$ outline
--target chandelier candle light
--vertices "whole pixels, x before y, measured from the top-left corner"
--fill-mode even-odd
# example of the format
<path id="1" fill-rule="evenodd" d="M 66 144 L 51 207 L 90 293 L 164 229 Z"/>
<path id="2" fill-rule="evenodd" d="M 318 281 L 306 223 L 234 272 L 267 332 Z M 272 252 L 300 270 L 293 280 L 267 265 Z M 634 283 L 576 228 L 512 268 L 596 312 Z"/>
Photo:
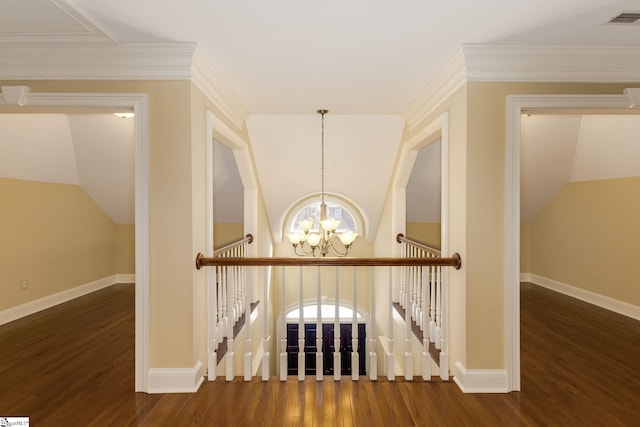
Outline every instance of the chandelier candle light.
<path id="1" fill-rule="evenodd" d="M 317 218 L 301 220 L 298 224 L 302 231 L 299 231 L 288 234 L 288 238 L 292 244 L 296 255 L 301 256 L 320 256 L 324 257 L 331 253 L 336 256 L 344 257 L 350 252 L 351 246 L 357 237 L 357 233 L 353 231 L 348 231 L 337 233 L 337 229 L 341 221 L 327 216 L 327 206 L 325 202 L 324 175 L 324 117 L 328 110 L 321 109 L 316 112 L 322 116 L 321 139 L 321 195 L 320 214 L 318 232 L 312 231 Z M 336 236 L 340 240 L 342 248 L 336 246 L 335 241 Z"/>

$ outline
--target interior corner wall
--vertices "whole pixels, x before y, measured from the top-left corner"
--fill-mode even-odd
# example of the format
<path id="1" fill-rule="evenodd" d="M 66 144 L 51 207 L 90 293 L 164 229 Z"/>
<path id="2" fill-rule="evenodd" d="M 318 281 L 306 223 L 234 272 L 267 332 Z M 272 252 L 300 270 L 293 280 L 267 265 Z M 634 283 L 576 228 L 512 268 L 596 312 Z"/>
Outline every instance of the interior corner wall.
<path id="1" fill-rule="evenodd" d="M 406 227 L 407 237 L 419 241 L 435 248 L 441 248 L 441 223 L 422 223 L 413 222 L 407 223 Z"/>
<path id="2" fill-rule="evenodd" d="M 13 307 L 117 274 L 117 225 L 95 203 L 80 186 L 0 178 L 0 198 L 3 207 L 0 211 L 0 269 L 2 273 L 0 310 Z M 28 289 L 20 289 L 21 280 L 27 280 Z"/>
<path id="3" fill-rule="evenodd" d="M 530 223 L 520 223 L 520 271 L 522 273 L 531 273 L 530 258 Z"/>
<path id="4" fill-rule="evenodd" d="M 640 275 L 640 246 L 640 226 L 638 222 L 640 215 L 640 177 L 576 182 L 570 182 L 541 210 L 531 223 L 531 273 L 549 279 L 635 305 L 640 307 L 640 289 L 638 282 Z"/>
<path id="5" fill-rule="evenodd" d="M 238 240 L 244 238 L 243 229 L 244 227 L 242 223 L 214 223 L 214 247 L 218 248 L 227 244 Z"/>
<path id="6" fill-rule="evenodd" d="M 116 224 L 116 274 L 135 274 L 135 224 Z"/>

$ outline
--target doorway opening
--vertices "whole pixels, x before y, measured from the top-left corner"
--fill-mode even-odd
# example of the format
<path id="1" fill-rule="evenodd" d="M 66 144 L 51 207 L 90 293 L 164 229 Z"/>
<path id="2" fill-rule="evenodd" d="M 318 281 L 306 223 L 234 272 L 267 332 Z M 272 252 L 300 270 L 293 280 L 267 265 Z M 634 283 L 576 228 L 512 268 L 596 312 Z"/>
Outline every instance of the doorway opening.
<path id="1" fill-rule="evenodd" d="M 615 110 L 628 112 L 629 98 L 623 95 L 509 95 L 507 99 L 506 131 L 505 200 L 505 319 L 507 391 L 519 391 L 521 386 L 520 359 L 520 322 L 521 224 L 521 159 L 522 115 L 531 112 L 587 111 L 594 112 L 598 110 L 611 112 Z"/>

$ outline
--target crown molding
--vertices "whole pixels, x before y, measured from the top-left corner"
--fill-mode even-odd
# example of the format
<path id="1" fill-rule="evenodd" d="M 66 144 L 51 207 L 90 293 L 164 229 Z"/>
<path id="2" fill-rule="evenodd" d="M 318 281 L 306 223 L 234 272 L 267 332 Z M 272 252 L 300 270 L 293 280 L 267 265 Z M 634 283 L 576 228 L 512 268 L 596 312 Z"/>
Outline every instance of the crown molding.
<path id="1" fill-rule="evenodd" d="M 2 62 L 0 69 L 0 80 L 168 80 L 191 79 L 191 64 L 196 45 L 192 43 L 136 43 L 128 44 L 106 43 L 86 43 L 0 43 L 0 55 Z"/>
<path id="2" fill-rule="evenodd" d="M 463 45 L 462 50 L 464 55 L 468 81 L 525 81 L 548 82 L 633 82 L 640 81 L 640 47 L 610 46 L 534 46 L 512 45 Z"/>
<path id="3" fill-rule="evenodd" d="M 450 96 L 463 84 L 468 81 L 489 82 L 580 82 L 601 83 L 622 82 L 626 83 L 640 82 L 640 48 L 619 46 L 536 46 L 514 45 L 463 45 L 451 58 L 412 102 L 402 115 L 411 131 L 439 107 L 442 102 Z"/>
<path id="4" fill-rule="evenodd" d="M 451 96 L 460 87 L 466 82 L 465 58 L 462 49 L 458 49 L 454 54 L 427 85 L 409 105 L 402 115 L 411 131 L 415 127 L 438 108 L 442 102 Z"/>
<path id="5" fill-rule="evenodd" d="M 191 80 L 235 126 L 242 130 L 248 112 L 200 48 L 194 43 L 136 43 L 124 44 L 108 42 L 38 43 L 0 43 L 0 56 L 2 60 L 0 67 L 0 80 Z"/>
<path id="6" fill-rule="evenodd" d="M 229 118 L 238 129 L 242 129 L 249 112 L 246 109 L 202 50 L 201 48 L 196 47 L 193 57 L 191 73 L 193 83 L 202 91 L 227 118 Z"/>

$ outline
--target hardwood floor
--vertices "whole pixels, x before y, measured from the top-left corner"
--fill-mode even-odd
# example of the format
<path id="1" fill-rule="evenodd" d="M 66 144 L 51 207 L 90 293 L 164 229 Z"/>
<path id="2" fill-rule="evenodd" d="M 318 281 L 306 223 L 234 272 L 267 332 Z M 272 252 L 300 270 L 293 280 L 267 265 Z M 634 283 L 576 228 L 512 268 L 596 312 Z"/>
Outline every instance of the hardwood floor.
<path id="1" fill-rule="evenodd" d="M 426 425 L 466 426 L 506 426 L 521 425 L 544 426 L 640 426 L 640 323 L 530 284 L 522 284 L 522 392 L 506 394 L 463 394 L 453 382 L 359 381 L 298 382 L 294 378 L 281 384 L 275 377 L 265 384 L 257 379 L 247 384 L 239 378 L 230 383 L 224 381 L 206 382 L 196 394 L 147 395 L 133 392 L 134 356 L 134 286 L 124 284 L 111 287 L 51 309 L 0 327 L 0 416 L 29 416 L 32 426 L 191 426 L 195 425 L 352 426 L 403 426 Z"/>

